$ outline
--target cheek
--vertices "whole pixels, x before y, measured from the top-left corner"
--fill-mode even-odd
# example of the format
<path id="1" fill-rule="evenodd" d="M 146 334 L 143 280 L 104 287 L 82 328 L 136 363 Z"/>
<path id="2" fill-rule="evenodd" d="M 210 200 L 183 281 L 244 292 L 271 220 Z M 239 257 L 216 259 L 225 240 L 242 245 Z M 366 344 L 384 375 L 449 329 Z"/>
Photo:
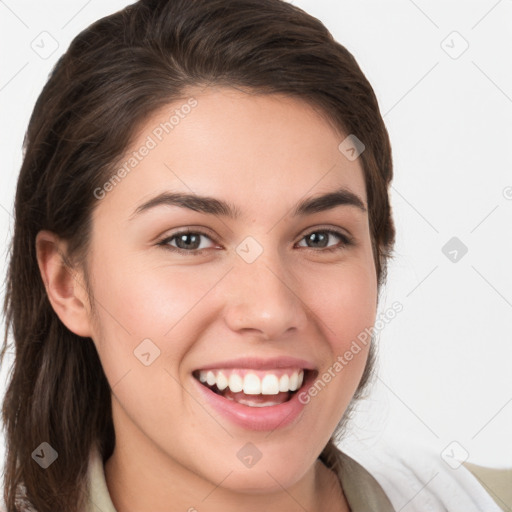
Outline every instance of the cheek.
<path id="1" fill-rule="evenodd" d="M 141 268 L 135 269 L 133 265 L 125 265 L 119 260 L 115 266 L 104 264 L 97 275 L 95 290 L 100 329 L 95 340 L 103 369 L 114 394 L 124 412 L 137 424 L 143 418 L 151 418 L 152 429 L 167 429 L 172 416 L 170 412 L 182 407 L 182 392 L 180 384 L 173 376 L 175 367 L 180 364 L 194 338 L 191 333 L 182 331 L 186 322 L 181 322 L 201 295 L 201 287 L 186 286 L 184 271 L 171 273 L 169 269 Z M 188 284 L 191 285 L 192 274 L 188 272 Z"/>
<path id="2" fill-rule="evenodd" d="M 98 278 L 94 288 L 97 302 L 102 304 L 102 318 L 107 325 L 115 323 L 134 339 L 149 337 L 162 338 L 190 313 L 197 303 L 219 279 L 219 269 L 196 268 L 188 266 L 154 264 L 148 259 L 133 257 L 131 261 L 124 262 L 119 260 L 112 262 L 104 261 L 97 273 Z"/>
<path id="3" fill-rule="evenodd" d="M 321 395 L 329 415 L 333 428 L 348 405 L 360 381 L 367 359 L 370 343 L 369 329 L 374 324 L 376 312 L 377 289 L 375 273 L 370 261 L 369 266 L 364 258 L 359 263 L 353 262 L 349 265 L 340 267 L 339 272 L 333 272 L 332 268 L 324 274 L 310 275 L 309 285 L 303 289 L 303 295 L 309 297 L 309 305 L 317 320 L 316 324 L 321 331 L 319 337 L 325 339 L 329 346 L 328 357 L 324 360 L 322 368 L 309 396 L 305 396 L 304 401 L 312 400 Z"/>
<path id="4" fill-rule="evenodd" d="M 309 273 L 307 282 L 304 286 L 304 296 L 309 297 L 309 305 L 320 321 L 319 325 L 323 330 L 323 335 L 329 342 L 333 351 L 337 353 L 344 352 L 353 340 L 357 339 L 358 335 L 374 323 L 376 312 L 377 290 L 375 272 L 372 265 L 367 265 L 364 260 L 340 266 L 339 271 L 335 271 L 331 268 L 313 275 Z"/>
<path id="5" fill-rule="evenodd" d="M 157 265 L 133 258 L 129 262 L 118 259 L 114 261 L 103 257 L 101 266 L 96 263 L 94 291 L 99 320 L 96 338 L 98 350 L 109 382 L 115 382 L 128 372 L 140 371 L 144 365 L 140 356 L 149 352 L 149 356 L 141 357 L 152 361 L 151 368 L 165 368 L 171 371 L 178 365 L 197 338 L 201 326 L 200 317 L 204 317 L 203 299 L 218 281 L 222 270 L 206 267 L 201 270 L 186 266 L 169 266 Z"/>

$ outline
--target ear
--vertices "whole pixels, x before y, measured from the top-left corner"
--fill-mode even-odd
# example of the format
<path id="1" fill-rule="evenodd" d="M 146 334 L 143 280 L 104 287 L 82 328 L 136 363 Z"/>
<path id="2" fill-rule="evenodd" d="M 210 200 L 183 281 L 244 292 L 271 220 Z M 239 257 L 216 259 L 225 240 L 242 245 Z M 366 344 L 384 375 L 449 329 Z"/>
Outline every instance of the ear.
<path id="1" fill-rule="evenodd" d="M 38 264 L 50 303 L 63 324 L 72 332 L 83 337 L 92 337 L 92 328 L 88 294 L 85 287 L 83 272 L 71 268 L 67 263 L 67 244 L 52 232 L 44 230 L 38 233 L 36 237 L 36 251 Z"/>

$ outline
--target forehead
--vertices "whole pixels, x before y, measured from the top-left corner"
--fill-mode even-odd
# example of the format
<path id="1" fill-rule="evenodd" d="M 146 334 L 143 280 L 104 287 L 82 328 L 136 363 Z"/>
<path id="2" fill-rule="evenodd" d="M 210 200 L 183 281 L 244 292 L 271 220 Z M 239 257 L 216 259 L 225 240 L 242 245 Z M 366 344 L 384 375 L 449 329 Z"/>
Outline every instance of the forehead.
<path id="1" fill-rule="evenodd" d="M 277 209 L 291 207 L 305 197 L 346 188 L 357 194 L 366 203 L 364 176 L 360 159 L 350 160 L 338 149 L 345 136 L 304 100 L 275 94 L 265 95 L 244 92 L 236 89 L 215 87 L 204 89 L 192 89 L 182 99 L 165 106 L 150 116 L 138 130 L 134 140 L 115 168 L 125 170 L 102 202 L 104 207 L 108 203 L 132 212 L 138 204 L 156 194 L 171 191 L 191 193 L 227 199 L 244 216 L 258 214 L 260 219 L 267 214 L 275 217 Z"/>

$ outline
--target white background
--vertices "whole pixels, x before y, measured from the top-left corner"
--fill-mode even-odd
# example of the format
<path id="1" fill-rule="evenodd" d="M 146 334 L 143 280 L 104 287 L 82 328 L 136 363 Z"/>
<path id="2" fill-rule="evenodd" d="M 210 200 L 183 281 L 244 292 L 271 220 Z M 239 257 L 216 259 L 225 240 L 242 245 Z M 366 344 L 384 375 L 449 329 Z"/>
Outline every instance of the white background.
<path id="1" fill-rule="evenodd" d="M 480 464 L 499 467 L 512 466 L 512 209 L 512 0 L 492 0 L 451 2 L 416 0 L 371 1 L 293 0 L 295 4 L 323 21 L 337 40 L 352 52 L 375 90 L 392 142 L 395 172 L 391 195 L 397 231 L 395 258 L 390 264 L 388 282 L 381 298 L 381 312 L 399 300 L 404 310 L 380 332 L 379 374 L 370 397 L 360 405 L 345 446 L 363 442 L 370 450 L 385 440 L 418 442 L 432 446 L 441 454 L 449 444 L 457 456 Z M 21 145 L 31 110 L 53 64 L 78 32 L 97 19 L 128 5 L 123 1 L 4 1 L 0 2 L 1 73 L 0 78 L 0 146 L 1 150 L 0 237 L 4 240 L 0 271 L 5 275 L 7 246 L 12 230 L 12 207 L 16 181 L 21 162 Z M 453 236 L 457 237 L 469 251 L 453 263 L 441 250 Z M 46 51 L 59 44 L 55 52 L 43 60 L 33 49 L 44 37 Z M 2 395 L 8 367 L 1 370 Z"/>

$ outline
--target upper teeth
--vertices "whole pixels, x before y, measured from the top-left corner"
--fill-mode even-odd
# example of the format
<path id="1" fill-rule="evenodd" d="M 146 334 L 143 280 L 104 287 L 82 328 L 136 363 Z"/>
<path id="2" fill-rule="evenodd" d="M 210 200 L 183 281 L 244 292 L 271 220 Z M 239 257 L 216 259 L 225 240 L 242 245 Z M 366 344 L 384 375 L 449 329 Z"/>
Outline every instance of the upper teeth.
<path id="1" fill-rule="evenodd" d="M 219 390 L 221 391 L 228 387 L 232 392 L 237 393 L 242 391 L 246 394 L 259 395 L 257 394 L 270 395 L 275 395 L 281 392 L 295 391 L 302 385 L 304 374 L 303 370 L 294 371 L 280 375 L 274 372 L 253 372 L 249 371 L 243 375 L 244 372 L 233 370 L 210 370 L 199 372 L 199 379 L 202 383 L 206 383 L 210 386 L 216 385 Z"/>

